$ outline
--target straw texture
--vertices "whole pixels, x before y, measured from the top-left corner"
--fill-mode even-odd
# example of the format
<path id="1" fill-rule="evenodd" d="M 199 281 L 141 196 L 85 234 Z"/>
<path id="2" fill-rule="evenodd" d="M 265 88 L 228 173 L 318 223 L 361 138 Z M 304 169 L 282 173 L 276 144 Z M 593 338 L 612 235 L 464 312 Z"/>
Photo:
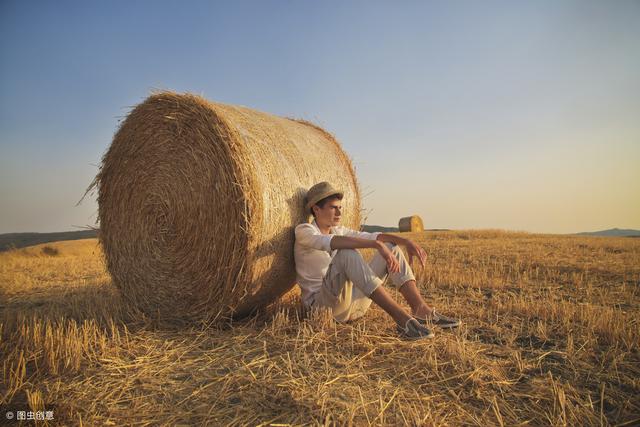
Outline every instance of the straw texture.
<path id="1" fill-rule="evenodd" d="M 245 315 L 274 301 L 295 284 L 295 273 L 293 257 L 294 226 L 310 219 L 302 206 L 306 190 L 319 181 L 329 181 L 345 192 L 343 221 L 345 225 L 357 229 L 360 223 L 360 195 L 351 162 L 338 143 L 328 132 L 308 122 L 278 117 L 242 107 L 210 102 L 196 95 L 162 92 L 153 95 L 132 110 L 117 132 L 93 184 L 98 190 L 100 237 L 109 272 L 127 300 L 146 312 L 163 317 L 210 321 L 221 317 Z"/>
<path id="2" fill-rule="evenodd" d="M 417 215 L 412 215 L 414 216 L 404 217 L 399 220 L 399 232 L 419 232 L 424 231 L 424 227 L 422 219 Z"/>

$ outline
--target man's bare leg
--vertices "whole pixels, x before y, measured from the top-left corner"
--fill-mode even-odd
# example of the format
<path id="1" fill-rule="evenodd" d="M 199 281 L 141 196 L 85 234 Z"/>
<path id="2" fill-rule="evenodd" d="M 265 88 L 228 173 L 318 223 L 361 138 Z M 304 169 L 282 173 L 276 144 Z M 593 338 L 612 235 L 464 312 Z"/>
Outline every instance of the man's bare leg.
<path id="1" fill-rule="evenodd" d="M 386 312 L 400 325 L 404 326 L 408 320 L 413 317 L 403 309 L 390 295 L 383 286 L 378 286 L 374 292 L 370 296 L 371 299 Z"/>
<path id="2" fill-rule="evenodd" d="M 411 313 L 412 315 L 423 319 L 432 313 L 432 308 L 424 301 L 417 288 L 415 280 L 409 280 L 402 285 L 399 290 L 411 308 Z"/>

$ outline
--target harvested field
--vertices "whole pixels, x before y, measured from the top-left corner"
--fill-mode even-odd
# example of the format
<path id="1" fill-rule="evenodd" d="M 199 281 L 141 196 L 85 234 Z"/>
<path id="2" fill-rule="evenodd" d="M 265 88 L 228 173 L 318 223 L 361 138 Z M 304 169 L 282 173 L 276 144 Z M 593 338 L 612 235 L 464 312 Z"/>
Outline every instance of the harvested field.
<path id="1" fill-rule="evenodd" d="M 108 274 L 96 239 L 48 243 L 57 255 L 43 245 L 0 253 L 0 357 L 3 362 L 0 404 L 24 410 L 54 409 L 55 424 L 112 425 L 221 425 L 294 425 L 331 423 L 365 425 L 637 425 L 640 421 L 640 325 L 640 239 L 539 235 L 488 230 L 402 234 L 416 240 L 428 253 L 427 267 L 416 272 L 422 293 L 443 312 L 460 316 L 465 325 L 455 332 L 438 332 L 434 340 L 413 342 L 397 339 L 391 319 L 374 306 L 365 318 L 352 324 L 335 324 L 322 312 L 305 317 L 300 313 L 298 290 L 291 291 L 277 304 L 247 320 L 217 325 L 167 323 L 127 307 Z"/>

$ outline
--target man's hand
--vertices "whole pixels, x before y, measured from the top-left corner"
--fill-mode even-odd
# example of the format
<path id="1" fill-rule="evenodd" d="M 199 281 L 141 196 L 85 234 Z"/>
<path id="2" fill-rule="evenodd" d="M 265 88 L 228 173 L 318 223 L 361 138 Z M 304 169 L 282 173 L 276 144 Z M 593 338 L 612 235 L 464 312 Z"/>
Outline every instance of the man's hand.
<path id="1" fill-rule="evenodd" d="M 412 263 L 414 257 L 417 257 L 423 267 L 425 266 L 427 255 L 425 250 L 410 240 L 392 234 L 380 233 L 375 241 L 384 243 L 389 242 L 398 245 L 402 245 L 406 247 L 409 258 L 409 263 Z M 395 272 L 400 270 L 391 271 L 391 264 L 396 264 L 399 270 L 399 266 L 397 260 L 383 243 L 382 247 L 378 246 L 378 250 L 387 262 L 389 268 L 389 272 Z M 388 258 L 394 259 L 392 261 Z"/>
<path id="2" fill-rule="evenodd" d="M 421 247 L 415 244 L 414 242 L 407 240 L 406 247 L 409 257 L 409 261 L 410 265 L 413 261 L 413 258 L 416 257 L 418 258 L 422 267 L 424 267 L 426 261 L 427 255 L 425 250 Z"/>
<path id="3" fill-rule="evenodd" d="M 385 260 L 387 264 L 387 269 L 389 273 L 396 273 L 400 271 L 400 267 L 399 263 L 397 259 L 385 244 L 381 242 L 378 242 L 378 250 L 381 255 Z"/>

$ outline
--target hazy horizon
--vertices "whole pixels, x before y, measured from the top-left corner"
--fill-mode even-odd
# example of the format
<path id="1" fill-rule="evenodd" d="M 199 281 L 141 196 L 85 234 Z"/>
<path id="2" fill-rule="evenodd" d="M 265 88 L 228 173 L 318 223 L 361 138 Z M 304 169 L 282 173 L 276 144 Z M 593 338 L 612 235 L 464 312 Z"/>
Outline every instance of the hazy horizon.
<path id="1" fill-rule="evenodd" d="M 400 217 L 418 213 L 428 228 L 471 229 L 491 228 L 551 233 L 570 233 L 611 229 L 640 229 L 640 25 L 640 2 L 543 1 L 527 3 L 490 2 L 325 2 L 318 4 L 287 1 L 222 4 L 200 1 L 178 4 L 167 2 L 112 2 L 103 4 L 4 1 L 0 5 L 0 213 L 0 233 L 75 231 L 74 226 L 95 226 L 97 204 L 94 196 L 75 206 L 98 171 L 97 167 L 124 115 L 156 88 L 196 93 L 215 101 L 246 106 L 273 114 L 311 120 L 335 135 L 353 161 L 362 191 L 367 225 L 396 226 Z"/>

